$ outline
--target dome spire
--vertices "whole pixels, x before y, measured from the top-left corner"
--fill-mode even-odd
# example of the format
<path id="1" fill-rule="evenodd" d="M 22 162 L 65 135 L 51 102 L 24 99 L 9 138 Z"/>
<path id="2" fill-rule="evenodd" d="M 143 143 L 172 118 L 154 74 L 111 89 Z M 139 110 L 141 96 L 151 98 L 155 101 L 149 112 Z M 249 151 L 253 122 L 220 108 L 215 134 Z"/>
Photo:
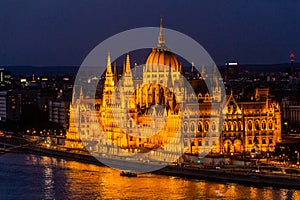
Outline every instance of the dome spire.
<path id="1" fill-rule="evenodd" d="M 165 43 L 163 30 L 162 17 L 160 19 L 160 29 L 158 39 L 158 47 L 160 48 L 164 48 L 165 47 Z"/>

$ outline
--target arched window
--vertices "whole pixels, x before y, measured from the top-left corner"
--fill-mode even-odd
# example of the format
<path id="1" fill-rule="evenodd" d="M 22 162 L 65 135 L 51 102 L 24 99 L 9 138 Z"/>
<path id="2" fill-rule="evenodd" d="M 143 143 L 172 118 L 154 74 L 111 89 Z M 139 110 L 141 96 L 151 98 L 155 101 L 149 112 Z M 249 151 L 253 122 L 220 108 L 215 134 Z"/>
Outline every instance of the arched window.
<path id="1" fill-rule="evenodd" d="M 223 131 L 228 131 L 228 126 L 226 122 L 224 122 L 223 125 Z"/>
<path id="2" fill-rule="evenodd" d="M 209 123 L 207 122 L 205 122 L 204 129 L 206 132 L 209 130 Z"/>
<path id="3" fill-rule="evenodd" d="M 215 131 L 216 129 L 216 124 L 214 120 L 212 123 L 212 130 Z"/>
<path id="4" fill-rule="evenodd" d="M 255 122 L 255 128 L 256 130 L 260 130 L 260 128 L 259 121 L 257 119 Z"/>
<path id="5" fill-rule="evenodd" d="M 242 121 L 239 121 L 238 124 L 238 128 L 241 132 L 243 130 L 243 126 Z"/>
<path id="6" fill-rule="evenodd" d="M 237 131 L 237 125 L 235 120 L 233 123 L 233 131 Z"/>
<path id="7" fill-rule="evenodd" d="M 271 119 L 269 122 L 269 129 L 272 130 L 273 128 L 273 124 Z"/>
<path id="8" fill-rule="evenodd" d="M 266 128 L 266 121 L 264 119 L 262 122 L 262 126 L 261 124 L 263 130 L 267 129 Z"/>
<path id="9" fill-rule="evenodd" d="M 233 124 L 232 122 L 228 122 L 228 126 L 230 131 L 232 131 L 234 130 L 233 127 L 234 129 Z"/>
<path id="10" fill-rule="evenodd" d="M 191 125 L 191 132 L 194 132 L 195 131 L 195 127 L 193 122 Z"/>
<path id="11" fill-rule="evenodd" d="M 205 96 L 205 100 L 208 101 L 209 100 L 209 96 L 208 92 Z"/>
<path id="12" fill-rule="evenodd" d="M 198 95 L 198 99 L 199 101 L 202 97 L 202 94 L 200 92 Z"/>
<path id="13" fill-rule="evenodd" d="M 202 123 L 200 121 L 198 124 L 198 131 L 201 132 L 203 131 Z"/>
<path id="14" fill-rule="evenodd" d="M 230 108 L 232 108 L 229 104 L 227 107 L 227 114 L 232 114 L 232 109 Z"/>
<path id="15" fill-rule="evenodd" d="M 251 130 L 252 130 L 252 121 L 248 121 L 248 129 Z"/>
<path id="16" fill-rule="evenodd" d="M 187 132 L 188 128 L 187 123 L 184 123 L 184 132 Z"/>

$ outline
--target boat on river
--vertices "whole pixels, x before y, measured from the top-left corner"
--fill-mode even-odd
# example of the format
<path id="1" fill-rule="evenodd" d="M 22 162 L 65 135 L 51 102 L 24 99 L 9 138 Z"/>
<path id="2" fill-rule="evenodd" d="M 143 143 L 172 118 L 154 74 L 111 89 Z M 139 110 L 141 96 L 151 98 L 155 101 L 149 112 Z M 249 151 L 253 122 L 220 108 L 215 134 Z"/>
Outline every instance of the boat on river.
<path id="1" fill-rule="evenodd" d="M 121 171 L 120 176 L 134 177 L 137 177 L 137 173 L 132 172 L 128 171 Z"/>

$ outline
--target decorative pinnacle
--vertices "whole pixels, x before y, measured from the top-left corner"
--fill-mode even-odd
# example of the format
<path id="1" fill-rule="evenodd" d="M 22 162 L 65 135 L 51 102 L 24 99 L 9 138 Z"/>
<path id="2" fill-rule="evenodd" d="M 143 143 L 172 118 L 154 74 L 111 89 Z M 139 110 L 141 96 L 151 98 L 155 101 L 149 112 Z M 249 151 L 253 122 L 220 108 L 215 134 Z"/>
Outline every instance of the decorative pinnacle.
<path id="1" fill-rule="evenodd" d="M 112 74 L 111 61 L 110 56 L 110 52 L 108 52 L 107 63 L 107 72 L 105 73 L 109 74 Z"/>
<path id="2" fill-rule="evenodd" d="M 130 60 L 129 53 L 127 53 L 126 60 L 125 70 L 126 72 L 130 72 L 131 69 L 130 64 Z"/>

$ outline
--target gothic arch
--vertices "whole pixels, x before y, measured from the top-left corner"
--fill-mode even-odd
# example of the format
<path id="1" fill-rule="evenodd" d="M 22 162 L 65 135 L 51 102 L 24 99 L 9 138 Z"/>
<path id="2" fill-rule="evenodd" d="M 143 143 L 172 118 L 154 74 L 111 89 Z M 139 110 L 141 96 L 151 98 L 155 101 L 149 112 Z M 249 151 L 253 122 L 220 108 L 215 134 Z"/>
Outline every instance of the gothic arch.
<path id="1" fill-rule="evenodd" d="M 259 120 L 256 120 L 255 123 L 255 128 L 256 130 L 260 130 L 260 124 Z"/>
<path id="2" fill-rule="evenodd" d="M 194 122 L 192 122 L 190 128 L 191 132 L 195 132 L 195 126 Z"/>
<path id="3" fill-rule="evenodd" d="M 238 129 L 237 122 L 235 120 L 232 125 L 233 127 L 233 131 L 238 131 Z"/>
<path id="4" fill-rule="evenodd" d="M 273 121 L 271 120 L 269 120 L 268 125 L 269 130 L 273 130 Z"/>
<path id="5" fill-rule="evenodd" d="M 226 121 L 224 121 L 223 126 L 223 131 L 228 131 L 228 125 Z"/>
<path id="6" fill-rule="evenodd" d="M 212 126 L 211 124 L 212 131 L 215 131 L 216 129 L 216 122 L 214 121 L 212 121 Z"/>
<path id="7" fill-rule="evenodd" d="M 233 141 L 234 151 L 236 153 L 241 153 L 242 151 L 242 141 L 240 139 L 236 139 Z"/>
<path id="8" fill-rule="evenodd" d="M 183 130 L 185 133 L 188 132 L 188 124 L 189 123 L 185 122 L 184 121 Z"/>
<path id="9" fill-rule="evenodd" d="M 233 126 L 231 121 L 228 122 L 228 127 L 229 131 L 233 131 Z"/>
<path id="10" fill-rule="evenodd" d="M 202 97 L 202 94 L 200 92 L 198 95 L 198 99 L 199 101 Z"/>
<path id="11" fill-rule="evenodd" d="M 253 130 L 253 124 L 252 120 L 249 120 L 247 124 L 248 130 Z"/>
<path id="12" fill-rule="evenodd" d="M 232 152 L 232 145 L 233 147 L 232 142 L 230 139 L 225 139 L 223 142 L 224 146 L 223 144 L 223 148 L 225 153 L 229 153 Z"/>
<path id="13" fill-rule="evenodd" d="M 242 121 L 239 121 L 238 124 L 238 130 L 241 131 L 243 130 L 243 125 Z"/>
<path id="14" fill-rule="evenodd" d="M 207 120 L 204 125 L 204 130 L 206 133 L 209 129 L 209 122 Z"/>
<path id="15" fill-rule="evenodd" d="M 266 120 L 263 120 L 261 124 L 261 126 L 262 130 L 266 130 Z"/>
<path id="16" fill-rule="evenodd" d="M 203 132 L 203 126 L 202 122 L 198 122 L 198 130 L 199 132 Z"/>

